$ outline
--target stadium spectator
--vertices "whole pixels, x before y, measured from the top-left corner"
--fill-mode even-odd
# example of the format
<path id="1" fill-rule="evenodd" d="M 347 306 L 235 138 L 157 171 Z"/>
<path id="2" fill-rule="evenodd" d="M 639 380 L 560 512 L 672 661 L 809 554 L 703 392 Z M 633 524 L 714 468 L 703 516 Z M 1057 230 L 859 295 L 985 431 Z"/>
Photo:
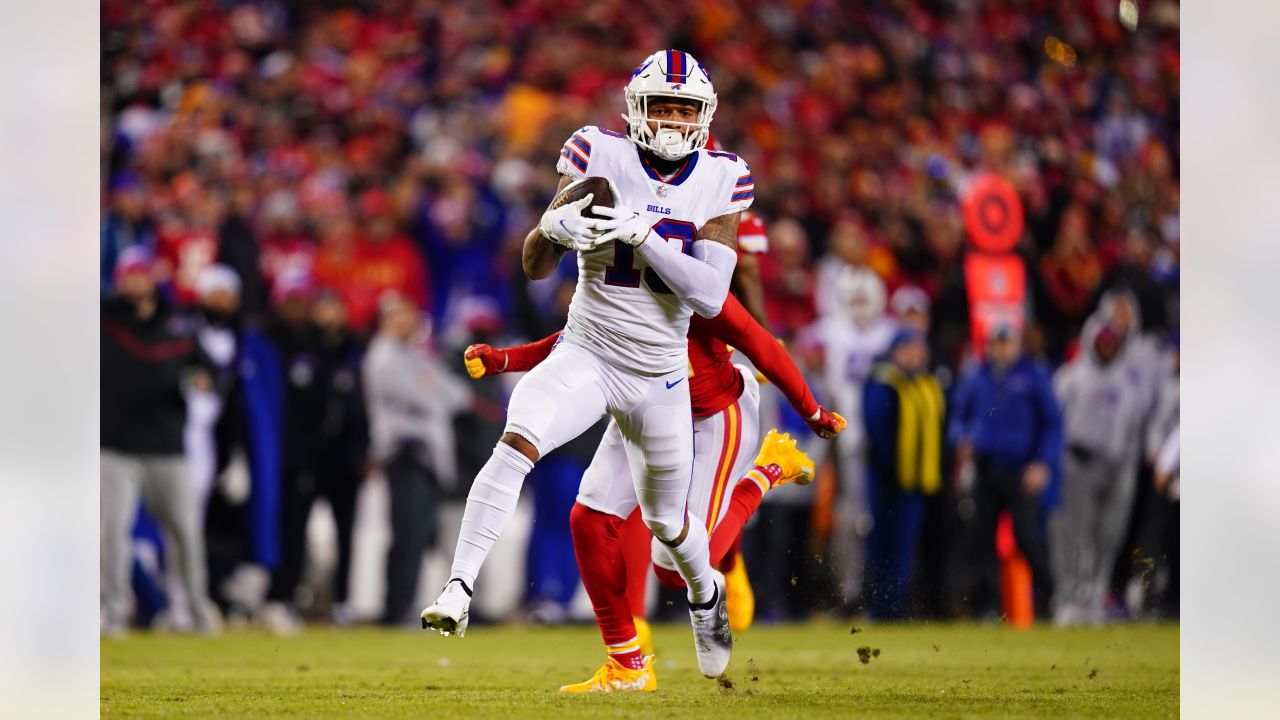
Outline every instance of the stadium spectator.
<path id="1" fill-rule="evenodd" d="M 411 299 L 391 291 L 379 301 L 379 330 L 369 348 L 362 371 L 370 422 L 373 458 L 380 465 L 390 487 L 392 544 L 388 552 L 386 598 L 381 623 L 396 626 L 416 618 L 414 603 L 423 553 L 435 544 L 438 527 L 439 488 L 443 480 L 452 484 L 453 458 L 452 415 L 470 403 L 470 389 L 443 367 L 439 360 L 425 351 L 421 315 Z"/>
<path id="2" fill-rule="evenodd" d="M 1135 228 L 1130 230 L 1124 244 L 1124 257 L 1106 273 L 1101 285 L 1104 290 L 1125 290 L 1132 293 L 1137 302 L 1136 308 L 1142 321 L 1142 329 L 1148 332 L 1163 332 L 1169 330 L 1166 292 L 1157 282 L 1152 268 L 1157 245 L 1150 231 L 1144 228 Z"/>
<path id="3" fill-rule="evenodd" d="M 340 625 L 349 624 L 355 619 L 348 605 L 353 530 L 357 492 L 365 473 L 368 456 L 368 426 L 361 374 L 364 346 L 348 327 L 345 304 L 336 293 L 327 288 L 318 291 L 311 309 L 311 319 L 316 331 L 316 386 L 319 411 L 313 484 L 303 499 L 303 515 L 309 515 L 312 501 L 321 496 L 328 500 L 336 525 L 337 559 L 332 582 L 331 618 Z"/>
<path id="4" fill-rule="evenodd" d="M 225 216 L 225 197 L 222 191 L 203 187 L 202 182 L 193 171 L 184 171 L 176 176 L 170 185 L 175 207 L 159 221 L 157 235 L 157 250 L 160 269 L 174 298 L 180 305 L 193 305 L 198 300 L 197 281 L 202 271 L 218 261 L 218 229 Z"/>
<path id="5" fill-rule="evenodd" d="M 1087 321 L 1078 356 L 1058 371 L 1054 378 L 1054 390 L 1062 407 L 1066 442 L 1061 505 L 1051 522 L 1057 598 L 1053 621 L 1060 625 L 1105 621 L 1105 602 L 1113 567 L 1126 535 L 1137 489 L 1138 462 L 1141 456 L 1143 423 L 1150 410 L 1149 380 L 1137 371 L 1140 337 L 1133 326 L 1119 329 L 1114 323 L 1119 316 L 1104 306 Z"/>
<path id="6" fill-rule="evenodd" d="M 999 515 L 1007 510 L 1012 516 L 1014 536 L 1019 549 L 1028 562 L 1038 591 L 1036 599 L 1039 610 L 1046 613 L 1055 588 L 1044 533 L 1044 509 L 1053 503 L 1053 479 L 1058 470 L 1063 443 L 1061 410 L 1045 370 L 1023 351 L 1021 335 L 1011 324 L 996 326 L 989 335 L 986 358 L 960 381 L 953 398 L 949 432 L 960 466 L 968 465 L 974 471 L 973 495 L 977 525 L 975 563 L 978 569 L 978 590 L 974 604 L 976 614 L 983 617 L 997 617 L 1001 603 L 999 567 L 996 551 L 996 534 Z"/>
<path id="7" fill-rule="evenodd" d="M 911 328 L 923 333 L 928 333 L 931 326 L 930 318 L 931 308 L 931 303 L 927 294 L 921 289 L 915 286 L 905 285 L 895 290 L 889 300 L 888 307 L 891 315 L 899 327 Z"/>
<path id="8" fill-rule="evenodd" d="M 1171 371 L 1171 357 L 1164 348 L 1162 334 L 1151 330 L 1145 325 L 1140 299 L 1127 287 L 1122 285 L 1103 292 L 1099 302 L 1098 313 L 1124 340 L 1123 362 L 1128 366 L 1127 375 L 1138 385 L 1143 407 L 1154 408 L 1163 382 Z M 1154 556 L 1150 543 L 1149 522 L 1161 500 L 1154 491 L 1153 467 L 1142 452 L 1136 461 L 1137 483 L 1129 517 L 1124 523 L 1124 531 L 1111 573 L 1109 587 L 1110 593 L 1106 611 L 1109 616 L 1121 615 L 1129 610 L 1128 598 L 1133 597 L 1133 610 L 1140 611 L 1137 588 L 1145 584 L 1144 577 L 1149 574 L 1147 565 Z M 1162 292 L 1152 286 L 1154 293 Z"/>
<path id="9" fill-rule="evenodd" d="M 959 511 L 960 498 L 953 483 L 943 483 L 939 492 L 931 494 L 925 498 L 918 567 L 914 574 L 912 596 L 920 601 L 910 609 L 920 616 L 942 617 L 954 612 L 956 590 L 966 585 L 965 579 L 970 571 L 970 560 L 962 541 L 967 521 Z M 916 329 L 928 338 L 930 371 L 946 396 L 955 382 L 954 373 L 947 363 L 938 359 L 947 353 L 936 350 L 944 341 L 932 322 L 932 304 L 925 290 L 913 285 L 901 285 L 890 295 L 888 307 L 897 328 Z M 943 477 L 951 477 L 954 461 L 951 444 L 944 437 L 941 458 Z"/>
<path id="10" fill-rule="evenodd" d="M 874 364 L 889 348 L 895 332 L 894 324 L 885 314 L 886 301 L 884 283 L 873 271 L 862 267 L 847 266 L 831 279 L 833 299 L 827 313 L 803 332 L 801 346 L 815 344 L 821 348 L 821 389 L 832 405 L 849 419 L 849 425 L 835 440 L 832 448 L 837 479 L 830 544 L 835 578 L 844 605 L 851 608 L 861 593 L 863 584 L 863 545 L 871 525 L 866 475 L 867 437 L 863 424 L 864 386 L 872 375 Z"/>
<path id="11" fill-rule="evenodd" d="M 836 279 L 845 267 L 873 269 L 881 278 L 894 274 L 895 268 L 891 253 L 881 245 L 873 245 L 867 236 L 863 220 L 851 214 L 846 214 L 837 219 L 831 229 L 827 242 L 829 249 L 817 263 L 814 293 L 818 315 L 828 315 L 839 302 L 832 291 L 836 284 Z"/>
<path id="12" fill-rule="evenodd" d="M 122 170 L 112 180 L 109 187 L 110 205 L 104 214 L 101 235 L 101 295 L 107 295 L 113 287 L 115 270 L 120 255 L 131 247 L 137 246 L 155 250 L 154 224 L 148 214 L 146 205 L 147 197 L 142 179 L 135 170 Z"/>
<path id="13" fill-rule="evenodd" d="M 218 262 L 232 269 L 240 280 L 239 299 L 244 313 L 256 319 L 266 311 L 268 303 L 268 290 L 262 267 L 260 246 L 256 232 L 250 222 L 250 216 L 253 210 L 254 195 L 250 187 L 238 186 L 233 190 L 227 211 L 218 228 Z"/>
<path id="14" fill-rule="evenodd" d="M 761 278 L 763 283 L 767 318 L 776 335 L 784 339 L 792 338 L 801 329 L 812 323 L 815 317 L 814 298 L 814 274 L 810 261 L 809 248 L 804 228 L 797 221 L 788 218 L 779 220 L 770 226 L 770 253 L 761 260 Z"/>
<path id="15" fill-rule="evenodd" d="M 272 193 L 263 200 L 260 216 L 264 231 L 260 246 L 260 263 L 268 289 L 272 288 L 277 278 L 290 271 L 313 274 L 317 242 L 304 225 L 303 211 L 294 193 L 283 189 Z"/>
<path id="16" fill-rule="evenodd" d="M 385 292 L 393 290 L 402 294 L 417 306 L 423 307 L 428 297 L 425 278 L 425 268 L 420 250 L 398 229 L 391 207 L 391 199 L 382 188 L 374 188 L 363 192 L 358 201 L 359 220 L 362 231 L 356 246 L 356 259 L 346 270 L 342 282 L 345 289 L 344 297 L 351 309 L 351 325 L 363 331 L 371 331 L 375 318 L 378 298 Z"/>
<path id="17" fill-rule="evenodd" d="M 229 294 L 216 289 L 231 285 L 231 270 L 216 265 L 203 272 L 201 287 L 215 290 L 220 299 L 210 298 L 201 309 L 205 324 L 199 334 L 218 368 L 214 384 L 219 406 L 213 432 L 213 459 L 204 466 L 212 471 L 205 530 L 209 561 L 211 595 L 230 622 L 245 623 L 259 610 L 269 577 L 265 569 L 279 566 L 281 559 L 281 513 L 280 508 L 285 380 L 277 350 L 268 333 L 241 309 L 234 310 Z"/>
<path id="18" fill-rule="evenodd" d="M 479 343 L 501 346 L 503 323 L 495 301 L 481 296 L 467 299 L 459 303 L 453 325 L 441 335 L 442 357 L 456 360 L 446 363 L 449 370 L 471 388 L 475 412 L 455 414 L 454 421 L 456 483 L 442 484 L 443 496 L 451 500 L 465 500 L 469 490 L 469 482 L 488 459 L 505 426 L 505 407 L 507 388 L 502 377 L 490 376 L 474 379 L 468 377 L 464 363 L 457 361 L 468 346 Z"/>
<path id="19" fill-rule="evenodd" d="M 199 348 L 192 324 L 157 293 L 154 260 L 149 250 L 136 245 L 121 253 L 113 276 L 116 293 L 103 302 L 101 313 L 101 550 L 103 633 L 111 636 L 126 633 L 131 617 L 130 569 L 132 564 L 130 536 L 141 500 L 174 541 L 172 556 L 181 576 L 197 631 L 216 633 L 220 624 L 208 596 L 203 537 L 201 531 L 199 490 L 189 474 L 183 452 L 187 392 L 212 388 L 208 361 Z"/>
<path id="20" fill-rule="evenodd" d="M 194 317 L 196 338 L 204 354 L 209 358 L 212 372 L 211 385 L 208 389 L 194 389 L 188 393 L 188 415 L 185 433 L 185 444 L 189 470 L 200 496 L 200 516 L 203 521 L 205 507 L 217 475 L 218 465 L 216 427 L 234 385 L 237 372 L 236 360 L 239 354 L 236 318 L 240 308 L 241 282 L 235 271 L 224 265 L 213 265 L 203 270 L 197 281 L 199 305 Z"/>
<path id="21" fill-rule="evenodd" d="M 1086 210 L 1082 205 L 1076 204 L 1068 208 L 1063 214 L 1056 238 L 1048 252 L 1041 257 L 1039 265 L 1039 281 L 1047 296 L 1048 308 L 1042 314 L 1047 316 L 1052 311 L 1050 327 L 1068 332 L 1067 328 L 1079 326 L 1088 314 L 1102 279 L 1102 265 L 1096 250 L 1089 241 Z M 1050 339 L 1052 347 L 1061 349 L 1069 338 L 1056 336 Z"/>
<path id="22" fill-rule="evenodd" d="M 1154 412 L 1148 425 L 1145 441 L 1146 456 L 1153 468 L 1154 498 L 1149 509 L 1143 543 L 1155 565 L 1147 606 L 1153 607 L 1164 617 L 1177 617 L 1179 613 L 1179 512 L 1180 490 L 1179 486 L 1180 450 L 1179 436 L 1180 420 L 1180 360 L 1178 343 L 1176 335 L 1170 353 L 1173 358 L 1172 369 L 1161 384 Z M 1148 583 L 1139 581 L 1144 591 Z"/>
<path id="23" fill-rule="evenodd" d="M 417 209 L 422 245 L 430 263 L 431 292 L 429 309 L 437 322 L 449 317 L 452 304 L 470 295 L 503 296 L 500 268 L 505 265 L 500 251 L 508 230 L 507 215 L 511 212 L 496 192 L 485 184 L 451 174 L 443 178 L 425 193 Z"/>
<path id="24" fill-rule="evenodd" d="M 281 541 L 281 558 L 272 575 L 267 604 L 262 610 L 260 621 L 274 633 L 289 634 L 299 631 L 301 619 L 296 602 L 306 558 L 306 527 L 315 486 L 320 443 L 320 425 L 323 420 L 323 402 L 318 380 L 317 353 L 317 332 L 310 317 L 316 289 L 311 276 L 297 273 L 278 280 L 272 291 L 275 319 L 268 332 L 277 356 L 283 389 L 280 435 L 282 439 L 279 530 Z"/>
<path id="25" fill-rule="evenodd" d="M 928 372 L 928 348 L 925 334 L 915 327 L 897 330 L 885 360 L 877 364 L 866 383 L 862 408 L 868 451 L 866 487 L 873 526 L 867 540 L 867 616 L 880 620 L 901 620 L 907 617 L 907 603 L 925 511 L 925 498 L 941 490 L 944 435 L 945 402 L 938 381 Z"/>

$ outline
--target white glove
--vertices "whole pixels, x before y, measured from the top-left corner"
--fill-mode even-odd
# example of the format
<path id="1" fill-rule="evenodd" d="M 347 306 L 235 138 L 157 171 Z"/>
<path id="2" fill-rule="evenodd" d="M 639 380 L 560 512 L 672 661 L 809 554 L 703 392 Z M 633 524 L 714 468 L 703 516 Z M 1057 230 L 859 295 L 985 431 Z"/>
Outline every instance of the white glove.
<path id="1" fill-rule="evenodd" d="M 592 212 L 607 219 L 595 220 L 590 224 L 595 237 L 593 242 L 596 246 L 614 239 L 634 246 L 642 244 L 649 234 L 651 226 L 636 212 L 603 206 L 592 206 Z"/>
<path id="2" fill-rule="evenodd" d="M 593 198 L 593 194 L 589 194 L 579 200 L 544 212 L 540 220 L 539 229 L 542 234 L 554 243 L 573 250 L 588 249 L 593 246 L 594 235 L 591 231 L 592 220 L 583 216 L 582 212 L 589 204 Z"/>

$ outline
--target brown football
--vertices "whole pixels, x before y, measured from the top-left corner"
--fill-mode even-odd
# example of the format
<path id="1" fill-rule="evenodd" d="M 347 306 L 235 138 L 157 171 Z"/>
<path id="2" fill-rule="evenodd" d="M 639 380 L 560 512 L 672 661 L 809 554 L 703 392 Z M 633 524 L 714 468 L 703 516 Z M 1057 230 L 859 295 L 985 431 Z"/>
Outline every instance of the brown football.
<path id="1" fill-rule="evenodd" d="M 580 181 L 569 185 L 556 196 L 552 202 L 549 209 L 555 209 L 567 203 L 575 202 L 589 194 L 593 195 L 592 201 L 583 211 L 583 216 L 596 219 L 605 219 L 590 210 L 591 206 L 596 205 L 615 207 L 615 199 L 609 185 L 608 181 L 601 177 L 589 176 Z"/>

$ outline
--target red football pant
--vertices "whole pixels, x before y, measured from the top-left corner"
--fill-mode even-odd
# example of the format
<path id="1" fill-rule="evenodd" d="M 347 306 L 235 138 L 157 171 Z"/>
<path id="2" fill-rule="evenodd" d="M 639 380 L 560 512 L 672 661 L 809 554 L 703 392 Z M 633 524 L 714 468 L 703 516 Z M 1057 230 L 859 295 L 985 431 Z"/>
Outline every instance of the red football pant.
<path id="1" fill-rule="evenodd" d="M 570 516 L 571 531 L 579 570 L 606 646 L 618 647 L 637 637 L 633 617 L 645 616 L 645 592 L 651 553 L 651 533 L 645 525 L 638 509 L 626 520 L 575 503 Z M 711 564 L 719 567 L 726 562 L 731 564 L 745 523 L 758 508 L 764 494 L 754 480 L 747 478 L 736 483 L 725 517 L 709 536 Z M 671 589 L 682 589 L 686 586 L 679 573 L 654 565 L 655 572 L 664 586 Z"/>
<path id="2" fill-rule="evenodd" d="M 652 533 L 643 521 L 641 512 L 638 507 L 623 523 L 620 535 L 621 543 L 621 552 L 625 563 L 626 581 L 626 592 L 631 615 L 642 618 L 646 616 L 645 607 L 648 571 L 651 560 L 651 543 Z M 711 561 L 714 567 L 714 555 Z"/>
<path id="3" fill-rule="evenodd" d="M 592 603 L 595 616 L 609 654 L 625 666 L 636 668 L 642 662 L 627 594 L 627 570 L 621 550 L 624 546 L 620 536 L 624 521 L 620 518 L 575 503 L 570 513 L 570 523 L 576 558 L 584 586 Z"/>

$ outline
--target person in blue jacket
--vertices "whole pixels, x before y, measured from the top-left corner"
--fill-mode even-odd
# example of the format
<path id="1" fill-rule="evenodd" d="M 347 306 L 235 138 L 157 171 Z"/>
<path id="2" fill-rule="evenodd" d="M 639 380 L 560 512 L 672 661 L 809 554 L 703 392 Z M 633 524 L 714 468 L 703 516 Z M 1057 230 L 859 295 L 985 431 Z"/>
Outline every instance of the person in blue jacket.
<path id="1" fill-rule="evenodd" d="M 960 381 L 953 398 L 949 434 L 961 466 L 973 463 L 978 589 L 974 608 L 979 617 L 996 617 L 1000 607 L 999 565 L 994 541 L 1000 512 L 1010 511 L 1016 544 L 1030 566 L 1036 589 L 1036 612 L 1043 617 L 1047 613 L 1054 588 L 1044 530 L 1044 512 L 1055 503 L 1056 489 L 1053 479 L 1058 475 L 1063 441 L 1061 412 L 1047 371 L 1023 352 L 1020 330 L 1009 324 L 1000 324 L 988 334 L 986 359 Z"/>
<path id="2" fill-rule="evenodd" d="M 945 403 L 939 383 L 928 371 L 929 356 L 926 337 L 919 329 L 903 328 L 895 334 L 886 357 L 874 366 L 864 390 L 862 412 L 868 447 L 866 487 L 873 525 L 867 543 L 867 610 L 870 617 L 879 620 L 905 620 L 917 549 L 924 521 L 926 497 L 941 490 Z"/>

